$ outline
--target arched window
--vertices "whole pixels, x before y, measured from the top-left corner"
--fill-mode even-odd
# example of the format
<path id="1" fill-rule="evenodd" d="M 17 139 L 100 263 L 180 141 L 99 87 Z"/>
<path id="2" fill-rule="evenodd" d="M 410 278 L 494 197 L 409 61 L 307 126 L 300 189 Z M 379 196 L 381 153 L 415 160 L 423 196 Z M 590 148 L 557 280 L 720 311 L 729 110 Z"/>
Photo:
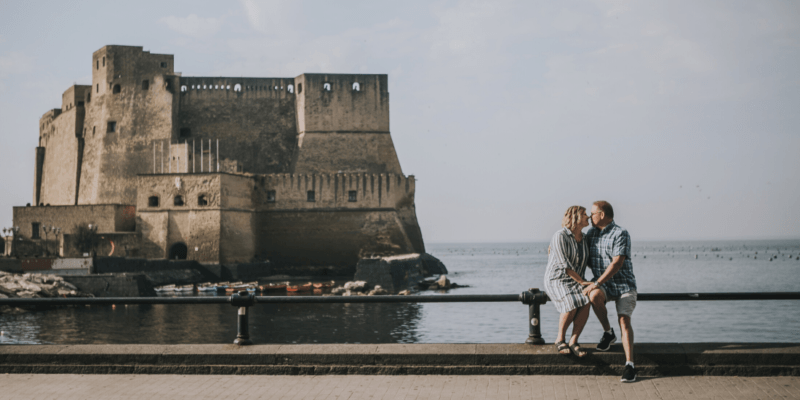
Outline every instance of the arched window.
<path id="1" fill-rule="evenodd" d="M 177 194 L 174 198 L 174 205 L 177 206 L 183 206 L 184 204 L 184 202 L 182 196 L 178 195 Z"/>
<path id="2" fill-rule="evenodd" d="M 234 90 L 236 92 L 241 92 L 242 90 L 241 84 L 236 84 L 235 83 L 233 91 Z"/>
<path id="3" fill-rule="evenodd" d="M 187 87 L 186 85 L 182 85 L 181 88 L 181 92 L 185 92 L 187 91 Z"/>
<path id="4" fill-rule="evenodd" d="M 323 90 L 326 91 L 331 91 L 331 84 L 329 83 L 324 83 L 323 86 Z"/>
<path id="5" fill-rule="evenodd" d="M 159 205 L 159 198 L 156 196 L 150 196 L 148 199 L 148 206 L 151 207 L 158 207 Z"/>
<path id="6" fill-rule="evenodd" d="M 206 195 L 201 194 L 201 195 L 198 196 L 198 206 L 206 206 L 208 205 L 208 201 Z"/>
<path id="7" fill-rule="evenodd" d="M 227 85 L 226 88 L 226 90 L 230 90 L 231 89 L 230 85 Z"/>
<path id="8" fill-rule="evenodd" d="M 358 82 L 354 82 L 352 86 L 352 90 L 357 92 L 360 91 L 360 84 Z"/>
<path id="9" fill-rule="evenodd" d="M 117 94 L 121 92 L 121 86 L 119 84 L 115 84 L 113 87 L 112 92 L 113 94 Z"/>
<path id="10" fill-rule="evenodd" d="M 294 86 L 291 84 L 290 83 L 287 87 L 288 94 L 289 93 L 293 93 L 294 91 Z"/>

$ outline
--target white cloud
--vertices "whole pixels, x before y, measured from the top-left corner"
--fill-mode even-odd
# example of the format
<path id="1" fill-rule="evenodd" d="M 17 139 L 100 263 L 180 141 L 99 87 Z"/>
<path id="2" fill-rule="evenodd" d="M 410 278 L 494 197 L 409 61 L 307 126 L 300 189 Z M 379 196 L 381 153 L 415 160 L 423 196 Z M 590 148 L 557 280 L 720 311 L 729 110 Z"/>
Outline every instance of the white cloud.
<path id="1" fill-rule="evenodd" d="M 178 17 L 172 16 L 160 18 L 159 22 L 166 24 L 172 30 L 184 35 L 196 38 L 206 38 L 212 36 L 219 31 L 222 23 L 221 19 L 212 17 L 206 18 L 200 17 L 195 14 L 191 14 L 186 17 Z"/>

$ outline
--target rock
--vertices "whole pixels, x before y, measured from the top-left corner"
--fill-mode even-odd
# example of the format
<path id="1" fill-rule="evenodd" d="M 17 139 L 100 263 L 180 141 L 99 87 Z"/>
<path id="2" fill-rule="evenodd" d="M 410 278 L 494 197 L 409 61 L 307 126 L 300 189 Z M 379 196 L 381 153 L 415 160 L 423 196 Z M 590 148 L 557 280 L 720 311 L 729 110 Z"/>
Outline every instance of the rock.
<path id="1" fill-rule="evenodd" d="M 439 260 L 428 254 L 411 253 L 377 258 L 365 258 L 358 262 L 355 279 L 365 281 L 370 285 L 379 285 L 390 293 L 395 293 L 407 289 L 414 289 L 426 276 L 446 274 L 447 270 Z"/>
<path id="2" fill-rule="evenodd" d="M 438 290 L 439 288 L 439 284 L 437 283 L 432 283 L 434 284 L 430 284 L 427 288 L 427 290 Z"/>
<path id="3" fill-rule="evenodd" d="M 380 295 L 388 295 L 389 293 L 379 285 L 376 285 L 368 294 L 369 296 Z"/>
<path id="4" fill-rule="evenodd" d="M 366 281 L 352 281 L 345 283 L 344 288 L 349 291 L 364 291 L 366 287 L 367 283 Z"/>
<path id="5" fill-rule="evenodd" d="M 444 275 L 449 274 L 444 264 L 440 260 L 433 256 L 427 253 L 423 253 L 420 258 L 423 264 L 424 275 L 427 276 Z"/>
<path id="6" fill-rule="evenodd" d="M 334 295 L 338 295 L 342 294 L 347 290 L 342 286 L 338 287 L 336 287 L 331 290 L 331 294 Z"/>
<path id="7" fill-rule="evenodd" d="M 399 292 L 398 291 L 398 295 L 404 295 L 402 296 L 409 295 L 412 293 L 408 290 L 403 290 Z"/>
<path id="8" fill-rule="evenodd" d="M 438 286 L 443 289 L 449 289 L 451 284 L 449 279 L 448 279 L 446 275 L 441 275 L 437 281 Z"/>

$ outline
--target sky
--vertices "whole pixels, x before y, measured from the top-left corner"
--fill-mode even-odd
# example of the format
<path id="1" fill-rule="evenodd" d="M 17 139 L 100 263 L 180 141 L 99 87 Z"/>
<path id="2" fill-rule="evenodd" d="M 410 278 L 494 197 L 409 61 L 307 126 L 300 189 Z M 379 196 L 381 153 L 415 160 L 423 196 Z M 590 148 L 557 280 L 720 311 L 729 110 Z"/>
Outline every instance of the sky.
<path id="1" fill-rule="evenodd" d="M 32 202 L 34 160 L 39 118 L 50 109 L 60 107 L 61 95 L 70 85 L 91 83 L 91 53 L 108 44 L 143 46 L 148 51 L 175 55 L 175 70 L 186 76 L 294 77 L 304 73 L 389 74 L 391 134 L 405 175 L 416 175 L 416 212 L 426 242 L 521 242 L 550 240 L 567 208 L 607 199 L 614 207 L 617 221 L 636 240 L 800 239 L 795 213 L 800 207 L 800 1 L 573 1 L 569 2 L 341 1 L 245 1 L 28 2 L 0 0 L 0 227 L 12 226 L 12 207 Z"/>

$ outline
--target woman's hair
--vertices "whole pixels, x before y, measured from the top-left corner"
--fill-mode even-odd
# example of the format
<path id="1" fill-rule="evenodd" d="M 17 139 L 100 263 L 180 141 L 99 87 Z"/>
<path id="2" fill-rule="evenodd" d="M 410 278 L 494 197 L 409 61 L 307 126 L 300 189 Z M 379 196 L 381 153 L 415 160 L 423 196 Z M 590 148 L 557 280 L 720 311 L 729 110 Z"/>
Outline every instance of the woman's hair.
<path id="1" fill-rule="evenodd" d="M 563 218 L 562 223 L 562 227 L 566 227 L 570 229 L 574 229 L 577 225 L 581 217 L 586 210 L 584 207 L 575 205 L 568 208 Z"/>

